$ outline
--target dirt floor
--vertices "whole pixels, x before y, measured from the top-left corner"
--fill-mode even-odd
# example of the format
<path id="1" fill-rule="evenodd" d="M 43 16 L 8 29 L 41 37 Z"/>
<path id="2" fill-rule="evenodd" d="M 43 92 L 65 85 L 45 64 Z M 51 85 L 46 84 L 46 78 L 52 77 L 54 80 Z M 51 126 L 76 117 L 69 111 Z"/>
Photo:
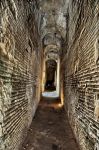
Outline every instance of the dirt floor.
<path id="1" fill-rule="evenodd" d="M 69 124 L 68 119 L 66 115 L 66 113 L 64 113 L 64 108 L 59 104 L 60 103 L 49 99 L 42 99 L 40 103 L 35 116 L 33 120 L 27 135 L 26 139 L 23 144 L 21 149 L 19 150 L 79 150 L 78 146 L 73 135 L 71 128 Z M 52 101 L 54 102 L 51 102 Z"/>

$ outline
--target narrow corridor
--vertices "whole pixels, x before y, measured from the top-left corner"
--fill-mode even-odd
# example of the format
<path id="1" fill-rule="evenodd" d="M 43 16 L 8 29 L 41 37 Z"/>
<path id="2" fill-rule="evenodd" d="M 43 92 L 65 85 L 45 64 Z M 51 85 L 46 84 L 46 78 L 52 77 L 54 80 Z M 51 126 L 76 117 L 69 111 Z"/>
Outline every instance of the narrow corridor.
<path id="1" fill-rule="evenodd" d="M 52 101 L 52 99 L 42 99 L 40 103 L 35 116 L 33 120 L 29 130 L 28 133 L 27 137 L 23 144 L 22 148 L 19 150 L 77 150 L 79 149 L 76 142 L 72 132 L 71 128 L 69 124 L 68 119 L 64 112 L 65 111 L 63 107 L 59 107 L 59 102 L 55 101 L 57 100 Z"/>
<path id="2" fill-rule="evenodd" d="M 99 0 L 0 0 L 0 150 L 79 150 L 99 150 Z"/>

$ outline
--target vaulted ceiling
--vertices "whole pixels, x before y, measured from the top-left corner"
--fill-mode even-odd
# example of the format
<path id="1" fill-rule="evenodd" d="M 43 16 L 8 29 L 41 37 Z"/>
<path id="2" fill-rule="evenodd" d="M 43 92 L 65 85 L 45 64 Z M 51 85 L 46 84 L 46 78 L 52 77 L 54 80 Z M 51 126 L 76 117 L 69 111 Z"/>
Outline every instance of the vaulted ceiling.
<path id="1" fill-rule="evenodd" d="M 48 59 L 52 59 L 57 60 L 57 59 L 59 56 L 61 49 L 62 42 L 64 41 L 66 34 L 66 9 L 68 4 L 68 0 L 39 0 L 39 6 L 42 17 L 41 31 L 42 45 L 43 43 L 44 54 L 47 60 Z"/>

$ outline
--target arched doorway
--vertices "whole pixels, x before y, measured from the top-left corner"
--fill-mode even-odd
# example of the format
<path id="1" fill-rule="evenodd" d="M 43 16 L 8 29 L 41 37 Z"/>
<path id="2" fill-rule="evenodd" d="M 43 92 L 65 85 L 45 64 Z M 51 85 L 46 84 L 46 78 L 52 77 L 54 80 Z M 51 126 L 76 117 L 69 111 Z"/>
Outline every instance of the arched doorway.
<path id="1" fill-rule="evenodd" d="M 56 90 L 56 86 L 57 72 L 57 64 L 55 60 L 51 59 L 49 60 L 47 60 L 46 63 L 46 78 L 45 87 L 45 91 L 55 91 Z"/>

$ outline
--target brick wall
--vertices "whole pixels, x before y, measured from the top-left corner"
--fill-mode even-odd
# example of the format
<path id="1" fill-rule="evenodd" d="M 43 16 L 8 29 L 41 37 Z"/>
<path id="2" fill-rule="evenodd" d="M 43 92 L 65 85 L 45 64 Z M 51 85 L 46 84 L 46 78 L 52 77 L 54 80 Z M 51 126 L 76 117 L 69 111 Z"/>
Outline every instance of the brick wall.
<path id="1" fill-rule="evenodd" d="M 77 140 L 82 150 L 98 150 L 99 148 L 99 1 L 97 0 L 86 0 L 76 1 L 70 0 L 69 5 L 69 7 L 67 13 L 68 13 L 67 24 L 69 28 L 66 35 L 66 39 L 68 42 L 68 49 L 66 49 L 66 53 L 61 65 L 64 71 L 63 81 L 65 90 L 64 89 L 65 101 L 65 107 L 67 111 L 68 109 L 68 115 L 70 122 L 70 123 L 75 134 Z"/>
<path id="2" fill-rule="evenodd" d="M 26 134 L 27 129 L 31 122 L 37 106 L 40 96 L 40 84 L 41 56 L 39 34 L 37 23 L 39 20 L 39 14 L 36 2 L 32 1 L 23 0 L 25 1 L 15 0 L 1 0 L 0 11 L 1 9 L 0 36 L 1 34 L 0 41 L 0 150 L 18 150 L 19 146 L 22 142 Z"/>

